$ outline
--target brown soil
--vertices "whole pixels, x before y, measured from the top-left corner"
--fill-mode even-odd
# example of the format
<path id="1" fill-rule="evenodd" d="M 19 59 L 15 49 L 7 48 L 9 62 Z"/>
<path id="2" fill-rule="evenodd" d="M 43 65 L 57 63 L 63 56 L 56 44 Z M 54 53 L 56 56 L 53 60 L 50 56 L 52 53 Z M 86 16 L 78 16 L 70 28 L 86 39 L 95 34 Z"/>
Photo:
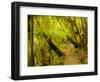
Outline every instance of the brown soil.
<path id="1" fill-rule="evenodd" d="M 80 57 L 76 54 L 74 54 L 71 50 L 67 48 L 68 49 L 64 49 L 64 64 L 81 64 Z"/>

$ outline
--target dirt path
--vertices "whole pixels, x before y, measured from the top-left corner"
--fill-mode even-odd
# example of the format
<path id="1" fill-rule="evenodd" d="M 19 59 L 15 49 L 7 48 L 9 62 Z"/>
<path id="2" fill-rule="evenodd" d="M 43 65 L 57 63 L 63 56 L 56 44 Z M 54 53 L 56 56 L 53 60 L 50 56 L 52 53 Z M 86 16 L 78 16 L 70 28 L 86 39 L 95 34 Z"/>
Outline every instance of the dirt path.
<path id="1" fill-rule="evenodd" d="M 64 58 L 64 64 L 68 64 L 66 65 L 71 64 L 81 64 L 80 57 L 79 59 L 78 55 L 75 55 L 70 49 L 66 48 L 65 50 L 64 48 L 64 55 L 65 53 Z"/>

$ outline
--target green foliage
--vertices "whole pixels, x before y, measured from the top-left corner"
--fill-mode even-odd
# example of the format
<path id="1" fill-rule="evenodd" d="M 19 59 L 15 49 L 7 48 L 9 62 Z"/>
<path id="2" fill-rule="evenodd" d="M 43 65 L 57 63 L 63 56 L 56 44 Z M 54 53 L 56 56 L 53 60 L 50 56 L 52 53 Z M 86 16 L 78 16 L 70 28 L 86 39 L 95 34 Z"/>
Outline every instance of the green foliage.
<path id="1" fill-rule="evenodd" d="M 67 64 L 66 61 L 67 60 L 69 60 L 66 55 L 70 55 L 68 57 L 72 57 L 77 61 L 78 58 L 80 62 L 74 64 L 87 64 L 87 31 L 87 26 L 88 22 L 87 21 L 87 17 L 78 17 L 60 16 L 49 16 L 29 15 L 28 18 L 28 66 L 38 66 L 55 65 L 62 65 Z M 71 61 L 71 62 L 75 62 L 76 61 Z M 67 63 L 70 64 L 72 63 Z M 77 55 L 77 59 L 76 57 Z"/>

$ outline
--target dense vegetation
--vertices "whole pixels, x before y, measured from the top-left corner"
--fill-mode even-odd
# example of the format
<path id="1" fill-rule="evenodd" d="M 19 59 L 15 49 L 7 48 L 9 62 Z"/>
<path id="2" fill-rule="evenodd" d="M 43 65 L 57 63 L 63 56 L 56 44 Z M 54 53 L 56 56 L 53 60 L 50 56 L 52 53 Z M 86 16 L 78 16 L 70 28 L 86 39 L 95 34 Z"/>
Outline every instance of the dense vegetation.
<path id="1" fill-rule="evenodd" d="M 87 50 L 87 37 L 88 21 L 87 17 L 81 17 L 63 16 L 47 16 L 29 15 L 28 18 L 28 66 L 41 66 L 56 65 L 79 64 L 87 64 L 88 59 Z"/>

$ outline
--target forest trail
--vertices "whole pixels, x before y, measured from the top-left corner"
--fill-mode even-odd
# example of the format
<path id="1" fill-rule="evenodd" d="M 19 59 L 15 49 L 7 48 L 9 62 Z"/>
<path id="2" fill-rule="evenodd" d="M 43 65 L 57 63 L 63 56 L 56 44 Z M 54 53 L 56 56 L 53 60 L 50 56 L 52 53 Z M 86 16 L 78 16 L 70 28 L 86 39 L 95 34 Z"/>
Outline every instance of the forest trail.
<path id="1" fill-rule="evenodd" d="M 28 66 L 41 66 L 58 65 L 62 65 L 83 64 L 87 64 L 88 62 L 88 55 L 87 51 L 88 47 L 88 19 L 87 17 L 71 16 L 58 16 L 34 15 L 28 15 L 28 34 Z"/>
<path id="2" fill-rule="evenodd" d="M 64 48 L 64 63 L 65 65 L 72 64 L 81 64 L 80 58 L 77 54 L 73 53 L 73 52 L 70 48 L 66 48 L 65 50 Z"/>

